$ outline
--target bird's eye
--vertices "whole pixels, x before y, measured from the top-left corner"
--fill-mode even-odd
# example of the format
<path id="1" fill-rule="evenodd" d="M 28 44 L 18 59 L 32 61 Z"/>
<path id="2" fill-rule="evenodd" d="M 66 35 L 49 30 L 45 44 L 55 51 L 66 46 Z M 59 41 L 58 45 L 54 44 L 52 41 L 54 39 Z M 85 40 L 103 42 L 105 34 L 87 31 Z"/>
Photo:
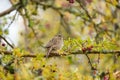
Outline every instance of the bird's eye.
<path id="1" fill-rule="evenodd" d="M 61 37 L 60 33 L 58 36 L 59 37 Z"/>

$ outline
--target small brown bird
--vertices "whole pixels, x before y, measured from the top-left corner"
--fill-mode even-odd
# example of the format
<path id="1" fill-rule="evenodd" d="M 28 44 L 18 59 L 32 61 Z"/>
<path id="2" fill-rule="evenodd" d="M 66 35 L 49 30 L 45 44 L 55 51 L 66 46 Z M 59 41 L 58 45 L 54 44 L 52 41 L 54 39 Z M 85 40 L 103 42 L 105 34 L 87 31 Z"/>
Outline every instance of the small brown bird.
<path id="1" fill-rule="evenodd" d="M 59 50 L 63 47 L 63 36 L 60 34 L 59 34 L 55 36 L 47 43 L 47 45 L 45 47 L 47 50 L 46 58 L 47 57 L 49 56 L 51 52 Z"/>

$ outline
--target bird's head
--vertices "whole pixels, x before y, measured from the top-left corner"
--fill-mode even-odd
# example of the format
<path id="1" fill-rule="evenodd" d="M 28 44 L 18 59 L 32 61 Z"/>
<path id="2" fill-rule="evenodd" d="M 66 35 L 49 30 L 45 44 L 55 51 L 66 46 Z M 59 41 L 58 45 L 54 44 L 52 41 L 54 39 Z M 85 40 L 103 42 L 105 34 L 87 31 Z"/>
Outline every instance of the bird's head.
<path id="1" fill-rule="evenodd" d="M 62 37 L 62 35 L 60 34 L 56 35 L 59 37 Z"/>

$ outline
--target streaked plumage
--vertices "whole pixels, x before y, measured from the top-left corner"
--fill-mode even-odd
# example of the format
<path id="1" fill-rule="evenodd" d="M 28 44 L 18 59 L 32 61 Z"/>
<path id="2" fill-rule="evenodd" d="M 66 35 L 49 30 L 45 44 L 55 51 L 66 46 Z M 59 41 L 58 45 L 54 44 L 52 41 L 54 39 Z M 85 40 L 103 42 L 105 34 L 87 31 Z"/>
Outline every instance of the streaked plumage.
<path id="1" fill-rule="evenodd" d="M 48 44 L 44 47 L 47 49 L 47 53 L 46 57 L 48 57 L 52 51 L 56 51 L 61 49 L 63 45 L 63 38 L 61 34 L 59 34 L 55 36 L 47 43 Z"/>

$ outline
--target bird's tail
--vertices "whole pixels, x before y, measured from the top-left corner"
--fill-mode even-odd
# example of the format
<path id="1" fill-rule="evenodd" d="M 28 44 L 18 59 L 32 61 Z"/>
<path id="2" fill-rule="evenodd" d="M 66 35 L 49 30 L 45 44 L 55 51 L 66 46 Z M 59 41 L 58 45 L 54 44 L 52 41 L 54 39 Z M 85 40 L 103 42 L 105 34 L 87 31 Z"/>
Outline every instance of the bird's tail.
<path id="1" fill-rule="evenodd" d="M 52 46 L 48 51 L 46 55 L 46 58 L 48 58 L 52 50 Z"/>

